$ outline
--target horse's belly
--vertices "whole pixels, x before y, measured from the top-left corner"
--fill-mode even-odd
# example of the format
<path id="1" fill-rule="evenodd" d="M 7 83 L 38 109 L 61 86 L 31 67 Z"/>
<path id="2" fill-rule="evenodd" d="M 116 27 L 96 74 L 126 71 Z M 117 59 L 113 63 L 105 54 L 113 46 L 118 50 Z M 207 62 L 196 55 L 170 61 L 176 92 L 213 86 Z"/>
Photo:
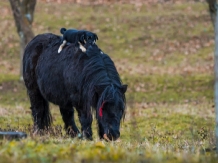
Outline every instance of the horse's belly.
<path id="1" fill-rule="evenodd" d="M 37 73 L 37 83 L 41 93 L 45 99 L 55 104 L 60 105 L 65 105 L 65 104 L 70 102 L 70 94 L 68 93 L 69 91 L 70 90 L 66 89 L 65 80 L 63 77 L 63 73 L 62 73 L 61 69 L 54 69 L 51 67 L 43 66 L 43 70 L 41 66 L 38 66 L 41 68 L 36 69 Z"/>
<path id="2" fill-rule="evenodd" d="M 42 79 L 38 79 L 37 81 L 40 91 L 44 98 L 50 102 L 51 102 L 58 105 L 65 105 L 65 103 L 68 103 L 70 99 L 68 93 L 65 89 L 62 83 L 58 83 L 54 80 L 50 80 L 48 79 L 44 80 Z"/>
<path id="3" fill-rule="evenodd" d="M 71 103 L 75 103 L 73 97 L 75 96 L 71 95 L 77 90 L 75 90 L 73 85 L 69 79 L 71 79 L 73 75 L 73 70 L 69 69 L 71 68 L 73 63 L 72 60 L 72 56 L 67 54 L 60 54 L 56 52 L 58 51 L 49 52 L 49 46 L 47 50 L 46 48 L 41 55 L 38 60 L 38 63 L 36 67 L 36 73 L 37 83 L 44 98 L 53 103 L 59 105 L 63 105 Z"/>

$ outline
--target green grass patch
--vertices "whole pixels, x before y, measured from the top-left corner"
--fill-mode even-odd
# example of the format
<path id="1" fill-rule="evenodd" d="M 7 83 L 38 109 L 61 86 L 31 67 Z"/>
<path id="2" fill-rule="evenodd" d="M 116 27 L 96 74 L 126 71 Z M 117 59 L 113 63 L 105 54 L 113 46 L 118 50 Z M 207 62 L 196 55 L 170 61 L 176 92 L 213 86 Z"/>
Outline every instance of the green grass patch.
<path id="1" fill-rule="evenodd" d="M 0 84 L 1 84 L 5 82 L 12 81 L 18 81 L 19 80 L 19 76 L 18 75 L 8 74 L 0 74 Z"/>
<path id="2" fill-rule="evenodd" d="M 129 85 L 129 89 L 127 92 L 127 96 L 130 101 L 139 102 L 145 102 L 150 103 L 148 102 L 163 103 L 176 103 L 196 101 L 200 101 L 206 98 L 208 101 L 212 101 L 214 97 L 213 90 L 214 84 L 214 80 L 213 76 L 209 75 L 205 75 L 195 75 L 191 76 L 191 75 L 186 76 L 180 75 L 158 75 L 136 76 L 133 75 L 131 79 L 123 75 L 123 81 Z"/>
<path id="3" fill-rule="evenodd" d="M 0 77 L 0 102 L 1 106 L 5 106 L 12 107 L 24 105 L 26 104 L 28 100 L 27 97 L 26 89 L 24 85 L 24 82 L 19 79 L 20 78 L 18 75 L 8 74 L 1 74 Z"/>

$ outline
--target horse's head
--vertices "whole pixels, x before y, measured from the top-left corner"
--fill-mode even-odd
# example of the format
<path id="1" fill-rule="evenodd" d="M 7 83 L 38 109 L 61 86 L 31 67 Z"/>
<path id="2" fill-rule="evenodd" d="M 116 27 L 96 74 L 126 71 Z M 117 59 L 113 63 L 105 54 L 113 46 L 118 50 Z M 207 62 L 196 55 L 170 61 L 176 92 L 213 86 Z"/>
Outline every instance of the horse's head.
<path id="1" fill-rule="evenodd" d="M 102 138 L 112 140 L 117 140 L 120 136 L 120 123 L 122 118 L 124 114 L 126 101 L 125 100 L 125 93 L 127 89 L 127 85 L 123 85 L 119 87 L 117 86 L 112 85 L 109 85 L 105 86 L 96 86 L 96 91 L 98 95 L 97 113 L 99 130 L 99 134 L 100 138 Z"/>

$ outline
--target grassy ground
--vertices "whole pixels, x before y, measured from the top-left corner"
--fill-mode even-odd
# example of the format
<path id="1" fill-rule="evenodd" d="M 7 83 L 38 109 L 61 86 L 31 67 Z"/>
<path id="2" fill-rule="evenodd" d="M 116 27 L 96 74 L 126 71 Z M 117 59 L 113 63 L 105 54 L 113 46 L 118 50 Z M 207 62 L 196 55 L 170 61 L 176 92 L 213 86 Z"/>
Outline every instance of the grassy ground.
<path id="1" fill-rule="evenodd" d="M 29 108 L 29 103 L 24 85 L 19 79 L 19 40 L 9 5 L 7 1 L 0 1 L 1 28 L 0 49 L 1 53 L 0 64 L 0 129 L 5 130 L 20 130 L 28 133 L 28 139 L 17 141 L 0 140 L 0 156 L 2 162 L 16 162 L 20 163 L 31 162 L 125 162 L 182 162 L 217 162 L 217 158 L 213 150 L 215 144 L 214 135 L 215 119 L 213 96 L 213 68 L 214 32 L 207 9 L 206 3 L 189 3 L 145 5 L 137 6 L 127 4 L 113 5 L 82 6 L 74 4 L 37 3 L 33 28 L 35 34 L 50 32 L 58 34 L 60 27 L 84 29 L 96 32 L 99 37 L 98 44 L 104 52 L 110 55 L 114 61 L 124 83 L 128 84 L 127 99 L 127 111 L 125 120 L 121 127 L 121 141 L 108 143 L 98 139 L 96 132 L 96 124 L 93 122 L 94 136 L 94 141 L 88 141 L 68 138 L 63 130 L 63 124 L 57 106 L 51 105 L 51 110 L 54 121 L 54 131 L 42 137 L 33 136 L 31 132 L 32 121 Z"/>

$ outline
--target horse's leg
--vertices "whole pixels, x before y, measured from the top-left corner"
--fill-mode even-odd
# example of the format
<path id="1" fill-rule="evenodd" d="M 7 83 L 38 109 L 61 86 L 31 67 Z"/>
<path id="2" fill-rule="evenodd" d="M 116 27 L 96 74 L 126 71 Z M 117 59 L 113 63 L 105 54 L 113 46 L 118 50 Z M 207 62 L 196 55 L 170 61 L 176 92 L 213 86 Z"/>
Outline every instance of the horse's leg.
<path id="1" fill-rule="evenodd" d="M 34 123 L 34 131 L 37 132 L 38 130 L 47 129 L 51 125 L 52 121 L 51 115 L 49 109 L 49 105 L 47 100 L 43 98 L 43 97 L 38 89 L 33 89 L 35 90 L 28 90 L 28 94 L 30 98 L 31 107 L 30 108 L 32 112 L 32 115 Z"/>
<path id="2" fill-rule="evenodd" d="M 103 126 L 98 122 L 97 121 L 98 127 L 98 134 L 101 140 L 102 138 L 103 140 L 103 135 L 105 134 L 104 131 Z"/>
<path id="3" fill-rule="evenodd" d="M 92 120 L 93 120 L 91 112 L 87 113 L 86 111 L 84 112 L 83 113 L 82 109 L 79 109 L 77 108 L 79 119 L 79 120 L 81 124 L 81 129 L 83 138 L 87 139 L 92 140 L 92 130 L 91 126 L 92 124 Z"/>
<path id="4" fill-rule="evenodd" d="M 72 136 L 73 137 L 77 136 L 80 133 L 75 123 L 74 118 L 74 110 L 72 106 L 70 104 L 69 106 L 65 106 L 65 107 L 60 106 L 60 110 L 62 117 L 63 120 L 65 124 L 65 129 L 67 133 L 68 134 Z"/>

